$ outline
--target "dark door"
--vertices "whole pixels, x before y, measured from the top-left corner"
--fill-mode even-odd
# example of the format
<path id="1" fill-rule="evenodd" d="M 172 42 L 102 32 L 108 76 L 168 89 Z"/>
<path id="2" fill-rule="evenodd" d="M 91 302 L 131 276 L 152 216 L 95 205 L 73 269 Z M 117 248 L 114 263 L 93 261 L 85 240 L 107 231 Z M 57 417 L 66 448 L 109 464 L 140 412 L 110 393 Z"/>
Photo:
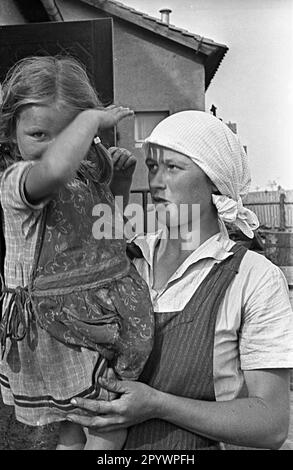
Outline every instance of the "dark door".
<path id="1" fill-rule="evenodd" d="M 85 21 L 36 23 L 17 25 L 0 26 L 0 82 L 2 81 L 9 68 L 18 60 L 30 55 L 44 55 L 69 54 L 80 60 L 85 66 L 88 74 L 99 95 L 100 99 L 105 106 L 113 103 L 113 60 L 112 37 L 112 18 Z M 114 130 L 102 132 L 101 139 L 106 146 L 114 145 Z M 3 273 L 3 265 L 5 250 L 0 219 L 0 273 Z M 0 284 L 0 319 L 1 317 L 1 282 Z"/>
<path id="2" fill-rule="evenodd" d="M 105 106 L 113 103 L 113 56 L 112 33 L 112 18 L 82 21 L 64 22 L 32 23 L 28 24 L 0 26 L 0 81 L 2 81 L 9 68 L 18 60 L 30 55 L 44 55 L 69 54 L 77 58 L 85 65 L 87 72 L 99 95 L 100 99 Z M 102 137 L 103 143 L 107 146 L 114 144 L 114 132 L 105 132 Z"/>

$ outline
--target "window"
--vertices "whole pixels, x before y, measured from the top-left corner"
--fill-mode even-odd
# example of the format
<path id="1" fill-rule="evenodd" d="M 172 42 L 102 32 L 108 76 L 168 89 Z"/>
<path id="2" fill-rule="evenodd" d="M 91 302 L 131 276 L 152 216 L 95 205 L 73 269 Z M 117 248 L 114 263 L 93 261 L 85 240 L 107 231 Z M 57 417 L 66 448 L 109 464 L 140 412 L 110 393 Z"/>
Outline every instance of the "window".
<path id="1" fill-rule="evenodd" d="M 141 147 L 143 142 L 146 137 L 150 135 L 150 134 L 157 124 L 169 115 L 168 111 L 150 111 L 146 112 L 135 112 L 135 147 Z"/>

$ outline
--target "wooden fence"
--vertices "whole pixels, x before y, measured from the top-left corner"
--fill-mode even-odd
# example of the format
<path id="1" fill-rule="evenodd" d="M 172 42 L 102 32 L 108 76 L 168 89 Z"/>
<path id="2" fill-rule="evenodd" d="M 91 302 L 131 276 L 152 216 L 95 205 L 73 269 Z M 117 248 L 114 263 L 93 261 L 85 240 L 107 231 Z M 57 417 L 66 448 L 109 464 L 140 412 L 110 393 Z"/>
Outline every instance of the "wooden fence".
<path id="1" fill-rule="evenodd" d="M 293 191 L 262 191 L 258 192 L 251 192 L 243 199 L 243 204 L 257 214 L 261 227 L 265 228 L 282 230 L 293 229 Z"/>

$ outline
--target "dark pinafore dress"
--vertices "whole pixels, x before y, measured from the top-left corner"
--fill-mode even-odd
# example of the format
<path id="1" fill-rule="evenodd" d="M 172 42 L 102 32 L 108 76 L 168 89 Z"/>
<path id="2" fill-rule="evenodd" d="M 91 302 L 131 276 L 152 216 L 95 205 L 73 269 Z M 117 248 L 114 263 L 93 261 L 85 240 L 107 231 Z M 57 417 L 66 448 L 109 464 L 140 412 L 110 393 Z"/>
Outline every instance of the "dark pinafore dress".
<path id="1" fill-rule="evenodd" d="M 218 310 L 228 287 L 237 273 L 242 259 L 247 250 L 242 246 L 237 244 L 230 250 L 234 254 L 222 262 L 214 265 L 183 310 L 179 312 L 161 312 L 155 314 L 155 342 L 152 352 L 141 376 L 140 380 L 157 389 L 171 394 L 197 400 L 212 401 L 216 400 L 215 396 L 213 374 L 213 359 L 215 328 Z M 155 419 L 130 427 L 125 449 L 156 450 L 216 450 L 220 448 L 219 443 L 186 430 L 166 421 Z"/>
<path id="2" fill-rule="evenodd" d="M 9 350 L 19 342 L 26 342 L 29 349 L 34 350 L 40 339 L 39 329 L 45 330 L 66 347 L 79 351 L 85 348 L 100 353 L 100 359 L 93 367 L 93 386 L 88 390 L 81 391 L 77 382 L 75 388 L 81 396 L 98 396 L 100 389 L 96 376 L 105 373 L 105 367 L 112 366 L 119 378 L 133 380 L 139 377 L 152 348 L 154 320 L 148 287 L 126 255 L 126 242 L 123 236 L 123 223 L 118 237 L 115 238 L 115 222 L 117 218 L 114 199 L 106 183 L 100 183 L 93 171 L 85 171 L 82 175 L 63 187 L 59 191 L 48 203 L 43 212 L 39 230 L 33 266 L 29 284 L 13 289 L 6 285 L 2 288 L 6 299 L 5 306 L 0 325 L 0 335 L 2 350 L 2 358 L 9 364 Z M 70 410 L 70 398 L 68 390 L 75 396 L 72 375 L 72 364 L 68 366 L 68 372 L 65 364 L 63 376 L 54 379 L 46 392 L 52 403 L 58 403 L 58 409 L 61 416 Z M 108 230 L 113 228 L 112 237 L 100 238 L 94 233 L 95 209 L 100 204 L 109 209 L 111 214 Z M 52 350 L 52 363 L 48 357 L 46 369 L 42 371 L 44 377 L 47 369 L 51 378 L 56 367 L 56 352 Z M 67 356 L 60 353 L 59 362 L 66 361 Z M 12 383 L 8 384 L 8 378 L 4 377 L 5 385 L 13 387 Z M 21 376 L 22 359 L 20 356 L 19 367 Z M 43 352 L 50 356 L 50 350 Z M 56 400 L 56 389 L 59 395 Z M 63 395 L 66 399 L 63 405 Z"/>

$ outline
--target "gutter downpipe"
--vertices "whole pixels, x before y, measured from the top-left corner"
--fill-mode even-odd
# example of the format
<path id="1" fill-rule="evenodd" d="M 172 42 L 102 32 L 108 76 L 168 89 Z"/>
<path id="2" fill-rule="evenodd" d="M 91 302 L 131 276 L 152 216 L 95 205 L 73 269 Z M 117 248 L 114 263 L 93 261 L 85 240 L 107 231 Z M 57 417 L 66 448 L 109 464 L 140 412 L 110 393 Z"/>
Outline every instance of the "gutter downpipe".
<path id="1" fill-rule="evenodd" d="M 55 21 L 57 22 L 64 21 L 64 19 L 57 5 L 55 0 L 41 0 L 41 2 L 43 5 L 49 16 L 51 21 Z"/>

